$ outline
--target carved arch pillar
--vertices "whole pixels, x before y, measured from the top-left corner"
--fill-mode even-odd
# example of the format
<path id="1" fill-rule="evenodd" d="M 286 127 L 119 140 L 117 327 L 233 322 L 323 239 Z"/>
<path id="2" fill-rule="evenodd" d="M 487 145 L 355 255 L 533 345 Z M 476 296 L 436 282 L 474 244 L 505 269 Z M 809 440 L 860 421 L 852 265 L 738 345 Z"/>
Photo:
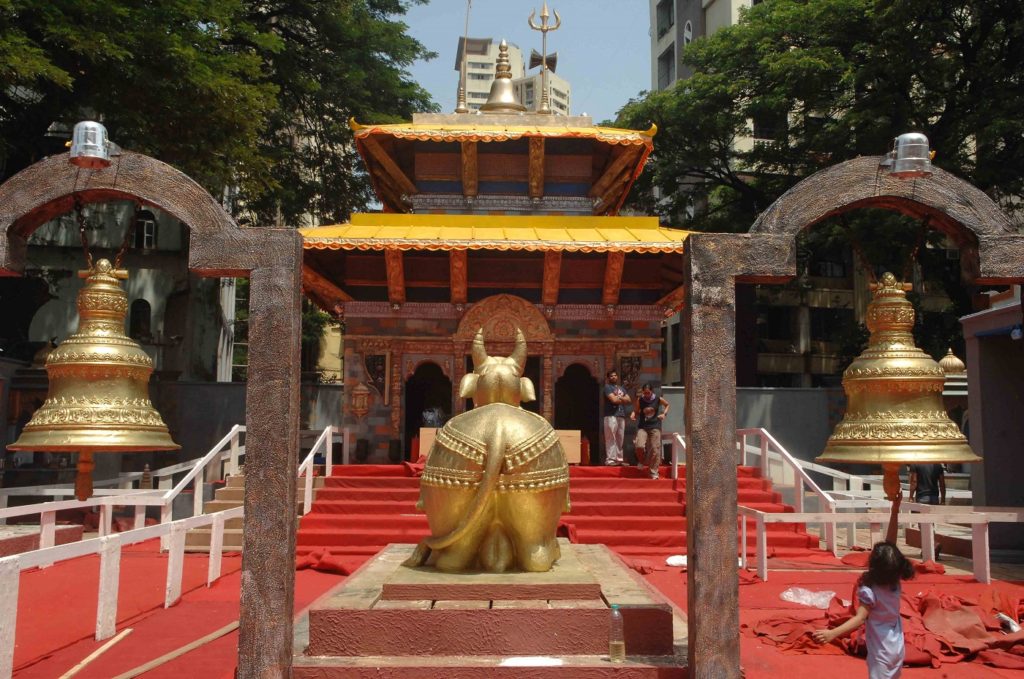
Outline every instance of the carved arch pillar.
<path id="1" fill-rule="evenodd" d="M 295 521 L 281 519 L 295 514 L 299 418 L 299 368 L 302 241 L 294 229 L 241 228 L 201 186 L 171 166 L 139 153 L 123 152 L 106 168 L 87 170 L 71 166 L 67 153 L 51 156 L 23 170 L 0 185 L 0 275 L 19 275 L 24 271 L 28 237 L 42 224 L 71 210 L 76 199 L 86 204 L 127 199 L 158 208 L 187 225 L 190 231 L 189 269 L 204 276 L 250 278 L 249 339 L 249 379 L 246 389 L 246 476 L 238 676 L 244 678 L 277 679 L 291 676 L 293 632 Z"/>
<path id="2" fill-rule="evenodd" d="M 929 216 L 933 226 L 952 236 L 961 248 L 965 275 L 982 281 L 1011 283 L 1024 280 L 1024 239 L 997 206 L 978 189 L 939 169 L 929 178 L 902 181 L 880 173 L 877 158 L 860 158 L 828 168 L 800 182 L 765 211 L 747 234 L 694 234 L 687 240 L 683 257 L 683 278 L 687 286 L 683 314 L 686 384 L 687 485 L 689 576 L 688 599 L 688 665 L 692 678 L 740 677 L 738 579 L 735 564 L 736 554 L 737 496 L 735 466 L 736 385 L 735 368 L 735 283 L 781 283 L 796 274 L 795 239 L 797 233 L 827 217 L 857 208 L 884 208 L 917 217 Z"/>

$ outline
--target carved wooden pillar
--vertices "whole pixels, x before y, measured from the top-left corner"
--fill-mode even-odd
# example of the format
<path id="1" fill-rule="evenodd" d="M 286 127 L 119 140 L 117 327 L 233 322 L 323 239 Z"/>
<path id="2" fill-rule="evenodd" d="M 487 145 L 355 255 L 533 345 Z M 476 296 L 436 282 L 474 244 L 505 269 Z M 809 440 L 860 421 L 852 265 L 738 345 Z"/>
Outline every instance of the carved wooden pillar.
<path id="1" fill-rule="evenodd" d="M 401 428 L 403 404 L 402 398 L 403 368 L 402 364 L 404 360 L 404 351 L 399 351 L 397 347 L 393 355 L 391 367 L 390 400 L 391 411 L 390 409 L 392 435 L 396 438 L 401 437 Z"/>
<path id="2" fill-rule="evenodd" d="M 246 442 L 245 532 L 243 553 L 238 677 L 288 677 L 291 663 L 294 584 L 295 521 L 282 519 L 294 515 L 295 508 L 299 413 L 298 367 L 301 330 L 299 250 L 297 238 L 295 268 L 254 269 L 250 278 L 249 335 L 253 342 L 249 355 L 250 378 L 246 388 Z"/>
<path id="3" fill-rule="evenodd" d="M 713 248 L 704 248 L 699 238 L 691 237 L 684 254 L 684 279 L 689 282 L 683 314 L 684 355 L 690 368 L 685 377 L 686 393 L 701 397 L 685 399 L 687 477 L 686 481 L 688 578 L 688 661 L 691 677 L 707 678 L 740 677 L 737 553 L 737 493 L 735 449 L 735 283 L 732 271 L 723 265 Z"/>
<path id="4" fill-rule="evenodd" d="M 545 345 L 542 361 L 542 368 L 541 379 L 543 384 L 542 391 L 543 396 L 541 413 L 544 418 L 553 423 L 553 387 L 554 381 L 552 352 L 553 354 L 553 344 Z"/>
<path id="5" fill-rule="evenodd" d="M 458 343 L 452 356 L 452 416 L 464 412 L 464 401 L 459 394 L 461 382 L 466 373 L 465 362 L 465 357 Z"/>

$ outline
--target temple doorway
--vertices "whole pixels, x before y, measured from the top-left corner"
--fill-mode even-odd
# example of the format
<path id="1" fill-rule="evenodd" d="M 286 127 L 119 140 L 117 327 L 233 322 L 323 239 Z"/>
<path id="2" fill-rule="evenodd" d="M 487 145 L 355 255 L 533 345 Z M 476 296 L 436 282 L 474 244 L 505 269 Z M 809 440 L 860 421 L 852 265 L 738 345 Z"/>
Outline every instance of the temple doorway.
<path id="1" fill-rule="evenodd" d="M 406 381 L 404 392 L 405 397 L 404 444 L 405 459 L 409 459 L 414 440 L 418 437 L 421 426 L 439 426 L 452 415 L 452 383 L 437 363 L 425 362 L 418 366 L 414 372 Z"/>
<path id="2" fill-rule="evenodd" d="M 591 458 L 599 449 L 599 434 L 600 420 L 599 416 L 600 386 L 597 380 L 586 367 L 580 364 L 574 364 L 567 367 L 564 373 L 555 383 L 554 396 L 554 428 L 561 430 L 579 430 L 588 442 Z"/>

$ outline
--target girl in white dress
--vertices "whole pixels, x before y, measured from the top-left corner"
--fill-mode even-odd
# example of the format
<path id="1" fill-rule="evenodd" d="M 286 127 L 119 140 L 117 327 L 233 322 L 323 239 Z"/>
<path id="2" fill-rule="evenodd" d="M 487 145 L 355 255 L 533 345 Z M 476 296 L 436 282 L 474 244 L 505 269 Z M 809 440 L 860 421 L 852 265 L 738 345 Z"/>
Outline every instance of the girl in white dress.
<path id="1" fill-rule="evenodd" d="M 868 570 L 860 577 L 856 591 L 858 606 L 854 616 L 837 628 L 814 631 L 813 638 L 820 644 L 829 643 L 866 623 L 865 639 L 869 679 L 894 679 L 900 676 L 905 653 L 904 637 L 900 615 L 901 581 L 911 578 L 914 572 L 912 564 L 900 551 L 896 545 L 898 512 L 902 497 L 901 491 L 893 502 L 886 541 L 875 544 L 869 559 Z"/>

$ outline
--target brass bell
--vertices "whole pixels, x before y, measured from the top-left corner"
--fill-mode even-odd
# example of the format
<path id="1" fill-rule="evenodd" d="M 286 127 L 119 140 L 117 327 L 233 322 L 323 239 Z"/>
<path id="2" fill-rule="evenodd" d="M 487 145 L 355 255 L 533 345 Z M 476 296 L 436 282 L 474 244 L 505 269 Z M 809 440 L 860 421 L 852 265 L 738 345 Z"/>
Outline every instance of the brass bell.
<path id="1" fill-rule="evenodd" d="M 47 399 L 35 413 L 16 442 L 8 449 L 50 452 L 78 453 L 78 476 L 76 480 L 76 497 L 82 501 L 92 495 L 93 452 L 133 452 L 180 449 L 170 437 L 167 427 L 149 399 L 148 384 L 154 363 L 136 342 L 124 334 L 128 298 L 119 281 L 128 278 L 128 271 L 117 269 L 106 259 L 100 259 L 88 270 L 78 272 L 86 281 L 76 300 L 80 319 L 78 330 L 49 354 L 45 364 L 50 386 Z"/>
<path id="2" fill-rule="evenodd" d="M 885 476 L 884 485 L 888 499 L 893 499 L 899 489 L 899 469 L 902 465 L 922 463 L 971 463 L 980 461 L 957 426 L 947 415 L 942 400 L 945 372 L 941 366 L 915 345 L 912 334 L 915 312 L 905 293 L 911 286 L 897 282 L 894 274 L 884 273 L 880 283 L 872 284 L 873 298 L 867 309 L 867 326 L 871 333 L 868 347 L 844 372 L 842 383 L 848 400 L 846 415 L 834 430 L 817 462 L 860 463 L 882 464 Z"/>
<path id="3" fill-rule="evenodd" d="M 495 78 L 492 82 L 487 102 L 480 107 L 481 111 L 488 113 L 517 113 L 525 111 L 526 107 L 517 100 L 514 90 L 508 53 L 508 43 L 503 39 L 499 46 L 499 54 L 496 64 Z"/>

